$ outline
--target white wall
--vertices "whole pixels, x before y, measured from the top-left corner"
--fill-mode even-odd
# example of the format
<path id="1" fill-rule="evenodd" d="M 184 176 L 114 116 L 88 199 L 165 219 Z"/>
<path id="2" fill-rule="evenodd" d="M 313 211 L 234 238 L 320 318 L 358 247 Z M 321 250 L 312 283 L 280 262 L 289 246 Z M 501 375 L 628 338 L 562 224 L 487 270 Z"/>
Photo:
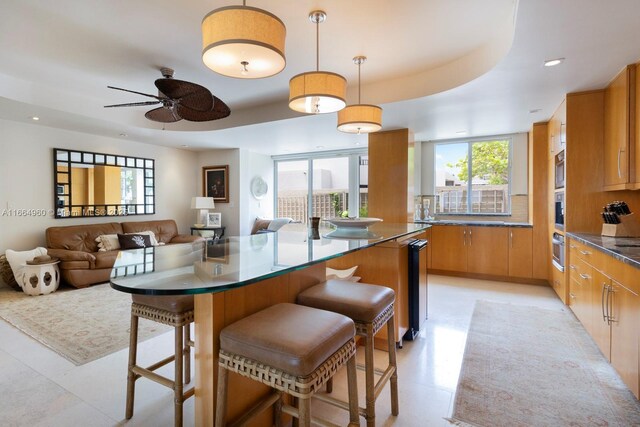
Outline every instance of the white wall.
<path id="1" fill-rule="evenodd" d="M 241 149 L 240 152 L 240 163 L 242 166 L 240 172 L 240 200 L 239 223 L 239 235 L 249 235 L 256 217 L 269 218 L 274 218 L 274 191 L 273 187 L 274 179 L 274 162 L 271 156 L 256 153 Z M 268 184 L 268 192 L 262 199 L 258 200 L 251 193 L 250 189 L 251 181 L 255 177 L 260 177 Z"/>
<path id="2" fill-rule="evenodd" d="M 7 249 L 24 250 L 45 245 L 45 229 L 51 226 L 60 226 L 112 222 L 175 219 L 181 233 L 188 233 L 193 213 L 190 208 L 190 198 L 199 190 L 196 184 L 200 171 L 194 167 L 197 155 L 189 151 L 118 139 L 10 121 L 0 120 L 1 135 L 0 142 L 0 254 Z M 54 219 L 52 215 L 42 216 L 9 216 L 9 209 L 54 209 L 53 185 L 53 147 L 151 158 L 156 161 L 156 215 L 139 215 L 128 217 L 78 218 Z"/>
<path id="3" fill-rule="evenodd" d="M 511 195 L 524 195 L 528 194 L 528 185 L 527 181 L 528 167 L 528 138 L 526 133 L 511 134 L 512 140 Z M 434 195 L 435 191 L 434 155 L 435 149 L 435 145 L 438 141 L 421 142 L 421 195 Z M 463 139 L 458 140 L 463 142 Z"/>
<path id="4" fill-rule="evenodd" d="M 240 225 L 239 219 L 240 213 L 240 185 L 239 181 L 240 177 L 240 149 L 216 149 L 197 153 L 197 164 L 195 168 L 198 172 L 197 185 L 197 195 L 203 195 L 202 182 L 202 168 L 206 166 L 212 166 L 229 165 L 229 203 L 215 202 L 215 208 L 211 212 L 220 212 L 222 215 L 222 225 L 225 226 L 225 236 L 235 236 L 239 235 Z M 191 221 L 195 221 L 195 216 L 193 216 Z"/>

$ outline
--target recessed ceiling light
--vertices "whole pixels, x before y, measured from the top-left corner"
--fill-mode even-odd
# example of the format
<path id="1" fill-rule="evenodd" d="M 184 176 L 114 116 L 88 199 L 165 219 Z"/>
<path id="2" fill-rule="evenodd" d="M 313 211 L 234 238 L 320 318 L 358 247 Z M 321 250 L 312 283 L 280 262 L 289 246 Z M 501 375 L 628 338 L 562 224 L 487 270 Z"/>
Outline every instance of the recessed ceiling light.
<path id="1" fill-rule="evenodd" d="M 540 109 L 533 109 L 529 110 L 529 113 L 533 114 L 536 113 L 540 112 L 542 110 Z"/>
<path id="2" fill-rule="evenodd" d="M 359 142 L 355 142 L 355 146 L 356 145 L 358 146 L 362 144 Z"/>
<path id="3" fill-rule="evenodd" d="M 34 121 L 38 121 L 41 119 L 37 116 L 33 116 L 30 118 Z"/>
<path id="4" fill-rule="evenodd" d="M 129 136 L 125 133 L 120 133 L 119 136 L 122 137 L 126 137 Z"/>
<path id="5" fill-rule="evenodd" d="M 459 131 L 457 131 L 456 134 L 458 134 L 462 135 L 467 133 L 467 131 L 463 130 Z"/>
<path id="6" fill-rule="evenodd" d="M 547 60 L 544 62 L 544 66 L 546 67 L 550 67 L 555 66 L 563 62 L 565 58 L 557 58 L 555 59 Z"/>

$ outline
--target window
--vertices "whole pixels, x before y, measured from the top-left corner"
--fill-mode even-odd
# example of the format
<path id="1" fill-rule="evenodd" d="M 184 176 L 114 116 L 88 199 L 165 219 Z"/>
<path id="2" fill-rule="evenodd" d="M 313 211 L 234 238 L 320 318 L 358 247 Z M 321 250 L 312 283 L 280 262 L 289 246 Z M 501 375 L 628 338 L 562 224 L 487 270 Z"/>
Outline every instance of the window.
<path id="1" fill-rule="evenodd" d="M 305 154 L 290 156 L 280 156 L 275 158 L 276 179 L 275 194 L 276 217 L 289 217 L 306 224 L 309 217 L 334 218 L 340 216 L 367 216 L 367 195 L 368 191 L 367 180 L 367 154 L 362 150 Z"/>
<path id="2" fill-rule="evenodd" d="M 510 193 L 511 169 L 511 139 L 502 139 L 444 143 L 436 144 L 435 149 L 435 196 L 436 214 L 487 214 L 491 215 L 500 214 L 511 214 Z"/>

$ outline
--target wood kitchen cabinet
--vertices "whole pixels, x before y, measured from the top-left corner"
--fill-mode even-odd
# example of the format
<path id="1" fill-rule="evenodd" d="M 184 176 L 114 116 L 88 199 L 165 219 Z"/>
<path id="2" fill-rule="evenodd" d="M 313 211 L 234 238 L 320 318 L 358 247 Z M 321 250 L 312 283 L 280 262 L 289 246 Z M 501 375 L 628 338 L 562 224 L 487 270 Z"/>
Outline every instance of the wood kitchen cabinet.
<path id="1" fill-rule="evenodd" d="M 637 328 L 640 323 L 640 299 L 638 278 L 640 274 L 637 269 L 602 253 L 585 247 L 582 243 L 570 241 L 570 306 L 587 331 L 633 393 L 638 397 L 640 393 L 640 343 Z"/>
<path id="2" fill-rule="evenodd" d="M 505 227 L 475 227 L 466 227 L 467 270 L 467 272 L 472 273 L 502 276 L 508 276 L 509 266 L 508 258 L 509 254 L 508 249 L 508 229 Z"/>
<path id="3" fill-rule="evenodd" d="M 548 142 L 549 150 L 549 157 L 554 159 L 557 154 L 565 148 L 566 144 L 566 99 L 562 102 L 549 121 L 549 144 Z"/>
<path id="4" fill-rule="evenodd" d="M 431 245 L 431 267 L 436 270 L 467 272 L 466 242 L 466 227 L 462 226 L 433 226 L 431 229 L 432 236 Z"/>
<path id="5" fill-rule="evenodd" d="M 510 276 L 510 256 L 514 257 L 514 265 L 519 262 L 525 267 L 520 271 L 514 267 L 511 271 L 518 274 L 512 277 L 532 277 L 532 238 L 531 229 L 525 229 L 505 227 L 462 226 L 452 225 L 432 226 L 431 257 L 431 263 L 432 269 L 437 270 L 506 277 Z M 512 251 L 509 245 L 511 230 L 517 230 L 514 235 L 514 246 Z M 528 230 L 522 233 L 518 230 Z"/>
<path id="6" fill-rule="evenodd" d="M 635 162 L 635 121 L 632 117 L 635 113 L 636 81 L 636 65 L 629 65 L 618 74 L 605 90 L 604 103 L 604 190 L 620 190 L 632 188 L 636 179 Z"/>
<path id="7" fill-rule="evenodd" d="M 510 277 L 533 278 L 533 228 L 521 228 L 511 227 L 508 229 L 509 235 L 508 262 L 508 274 Z"/>

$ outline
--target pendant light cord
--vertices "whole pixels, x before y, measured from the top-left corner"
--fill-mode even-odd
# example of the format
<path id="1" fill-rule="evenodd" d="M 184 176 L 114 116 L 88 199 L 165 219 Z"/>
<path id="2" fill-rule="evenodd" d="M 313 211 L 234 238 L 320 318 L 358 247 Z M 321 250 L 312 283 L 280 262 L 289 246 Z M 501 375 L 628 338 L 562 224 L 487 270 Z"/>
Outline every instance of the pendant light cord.
<path id="1" fill-rule="evenodd" d="M 319 71 L 319 22 L 320 21 L 316 22 L 316 71 Z"/>
<path id="2" fill-rule="evenodd" d="M 358 66 L 358 104 L 361 104 L 361 64 L 359 61 Z"/>

